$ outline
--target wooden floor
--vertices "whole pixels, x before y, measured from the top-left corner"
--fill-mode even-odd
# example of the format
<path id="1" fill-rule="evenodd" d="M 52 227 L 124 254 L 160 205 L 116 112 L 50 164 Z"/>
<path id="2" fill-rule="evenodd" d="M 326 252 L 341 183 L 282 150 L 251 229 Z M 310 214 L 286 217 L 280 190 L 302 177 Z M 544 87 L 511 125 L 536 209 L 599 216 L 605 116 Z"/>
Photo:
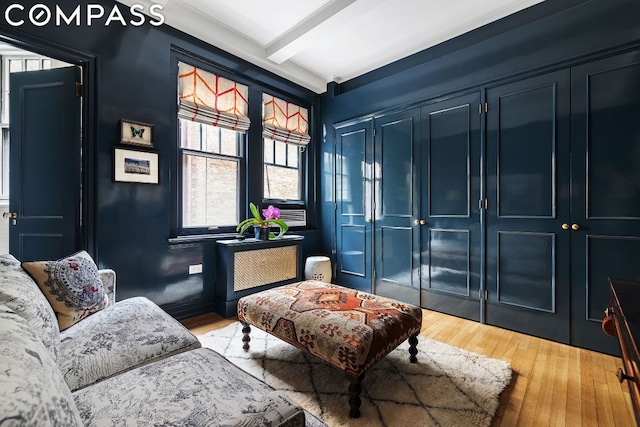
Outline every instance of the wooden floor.
<path id="1" fill-rule="evenodd" d="M 553 342 L 423 309 L 423 329 L 421 334 L 445 343 L 494 358 L 509 362 L 513 370 L 512 382 L 501 395 L 500 404 L 491 427 L 536 426 L 604 427 L 608 426 L 627 427 L 636 425 L 627 386 L 619 383 L 615 373 L 622 363 L 618 358 Z M 215 314 L 209 314 L 182 321 L 196 336 L 226 326 L 238 319 L 225 319 Z"/>

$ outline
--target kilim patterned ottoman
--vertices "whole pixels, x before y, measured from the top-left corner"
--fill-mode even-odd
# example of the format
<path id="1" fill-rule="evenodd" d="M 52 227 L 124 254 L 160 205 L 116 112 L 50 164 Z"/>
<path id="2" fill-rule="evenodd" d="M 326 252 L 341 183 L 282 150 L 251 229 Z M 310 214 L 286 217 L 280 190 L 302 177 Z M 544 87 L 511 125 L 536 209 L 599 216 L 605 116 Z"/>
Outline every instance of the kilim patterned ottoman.
<path id="1" fill-rule="evenodd" d="M 243 297 L 238 301 L 238 317 L 243 325 L 243 348 L 248 351 L 250 339 L 250 324 L 287 342 L 319 358 L 344 371 L 350 382 L 349 390 L 350 416 L 356 419 L 360 414 L 360 401 L 361 384 L 365 371 L 389 353 L 408 338 L 410 343 L 409 358 L 413 364 L 417 361 L 417 336 L 421 330 L 422 314 L 420 307 L 356 290 L 312 280 L 308 280 L 274 288 Z"/>

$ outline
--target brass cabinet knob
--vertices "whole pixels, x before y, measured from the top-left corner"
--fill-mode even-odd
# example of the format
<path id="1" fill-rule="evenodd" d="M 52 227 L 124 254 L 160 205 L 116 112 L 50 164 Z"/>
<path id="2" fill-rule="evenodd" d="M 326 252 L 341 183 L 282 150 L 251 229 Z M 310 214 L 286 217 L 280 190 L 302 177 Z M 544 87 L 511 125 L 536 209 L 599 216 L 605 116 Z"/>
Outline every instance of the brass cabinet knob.
<path id="1" fill-rule="evenodd" d="M 564 223 L 563 223 L 561 227 L 562 227 L 563 230 L 568 230 L 570 228 L 569 225 L 570 224 Z"/>
<path id="2" fill-rule="evenodd" d="M 421 220 L 419 221 L 420 225 L 425 225 L 426 223 L 426 221 L 425 220 Z"/>
<path id="3" fill-rule="evenodd" d="M 366 222 L 369 223 L 373 222 L 372 221 L 372 219 L 370 218 L 366 218 Z"/>
<path id="4" fill-rule="evenodd" d="M 573 225 L 572 223 L 572 227 L 571 225 L 572 230 L 576 231 L 580 229 L 578 228 L 580 228 L 578 224 L 574 223 Z"/>
<path id="5" fill-rule="evenodd" d="M 421 222 L 417 219 L 415 219 L 414 222 L 415 225 L 419 225 L 420 223 Z"/>

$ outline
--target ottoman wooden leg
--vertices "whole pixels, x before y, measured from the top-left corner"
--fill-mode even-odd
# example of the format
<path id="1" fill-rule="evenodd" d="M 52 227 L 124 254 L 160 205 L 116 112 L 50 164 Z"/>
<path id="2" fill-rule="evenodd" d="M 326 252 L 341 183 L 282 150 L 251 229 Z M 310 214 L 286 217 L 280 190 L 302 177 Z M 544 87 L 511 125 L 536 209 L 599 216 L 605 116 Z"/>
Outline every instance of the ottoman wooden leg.
<path id="1" fill-rule="evenodd" d="M 248 351 L 250 347 L 249 342 L 250 344 L 250 337 L 249 335 L 251 331 L 251 329 L 248 323 L 242 322 L 241 323 L 243 327 L 242 330 L 243 336 L 242 340 L 243 344 L 243 350 Z"/>
<path id="2" fill-rule="evenodd" d="M 349 389 L 350 418 L 360 418 L 360 409 L 361 401 L 360 397 L 361 389 L 361 383 L 364 377 L 364 373 L 357 377 L 352 376 L 348 374 L 346 375 L 350 382 Z"/>
<path id="3" fill-rule="evenodd" d="M 415 363 L 417 362 L 417 358 L 416 356 L 418 352 L 417 347 L 418 341 L 417 337 L 419 333 L 416 333 L 409 338 L 409 342 L 410 346 L 409 350 L 410 356 L 410 361 L 411 363 Z"/>

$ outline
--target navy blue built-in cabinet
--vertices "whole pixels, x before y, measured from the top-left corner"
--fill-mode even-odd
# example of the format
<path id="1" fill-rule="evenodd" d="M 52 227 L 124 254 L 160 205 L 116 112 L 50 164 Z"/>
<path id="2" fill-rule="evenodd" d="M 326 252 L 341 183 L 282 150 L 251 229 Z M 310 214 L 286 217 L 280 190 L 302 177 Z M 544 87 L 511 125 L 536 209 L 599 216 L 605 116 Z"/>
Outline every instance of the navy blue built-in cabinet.
<path id="1" fill-rule="evenodd" d="M 571 249 L 571 342 L 577 345 L 591 347 L 596 340 L 600 345 L 610 344 L 610 340 L 602 336 L 598 321 L 603 318 L 603 305 L 609 297 L 605 284 L 608 277 L 639 280 L 640 276 L 640 120 L 640 49 L 595 61 L 571 69 L 572 92 L 571 101 L 572 116 L 571 127 Z"/>
<path id="2" fill-rule="evenodd" d="M 334 159 L 335 163 L 335 208 L 336 216 L 335 229 L 337 253 L 335 281 L 366 292 L 372 292 L 373 262 L 373 235 L 372 231 L 374 206 L 372 198 L 373 190 L 372 164 L 373 146 L 373 130 L 372 121 L 367 119 L 347 124 L 337 129 Z M 324 165 L 331 170 L 330 165 Z"/>
<path id="3" fill-rule="evenodd" d="M 339 283 L 407 301 L 427 308 L 569 344 L 615 354 L 618 343 L 601 332 L 600 325 L 608 300 L 607 277 L 640 278 L 640 101 L 640 50 L 605 55 L 576 65 L 494 82 L 471 91 L 424 101 L 335 124 L 336 178 L 336 278 Z"/>
<path id="4" fill-rule="evenodd" d="M 570 342 L 570 240 L 572 229 L 563 229 L 563 223 L 571 224 L 571 199 L 570 95 L 569 70 L 565 69 L 486 89 L 487 108 L 486 121 L 486 198 L 485 243 L 486 283 L 485 306 L 487 323 L 513 329 L 566 343 Z"/>

